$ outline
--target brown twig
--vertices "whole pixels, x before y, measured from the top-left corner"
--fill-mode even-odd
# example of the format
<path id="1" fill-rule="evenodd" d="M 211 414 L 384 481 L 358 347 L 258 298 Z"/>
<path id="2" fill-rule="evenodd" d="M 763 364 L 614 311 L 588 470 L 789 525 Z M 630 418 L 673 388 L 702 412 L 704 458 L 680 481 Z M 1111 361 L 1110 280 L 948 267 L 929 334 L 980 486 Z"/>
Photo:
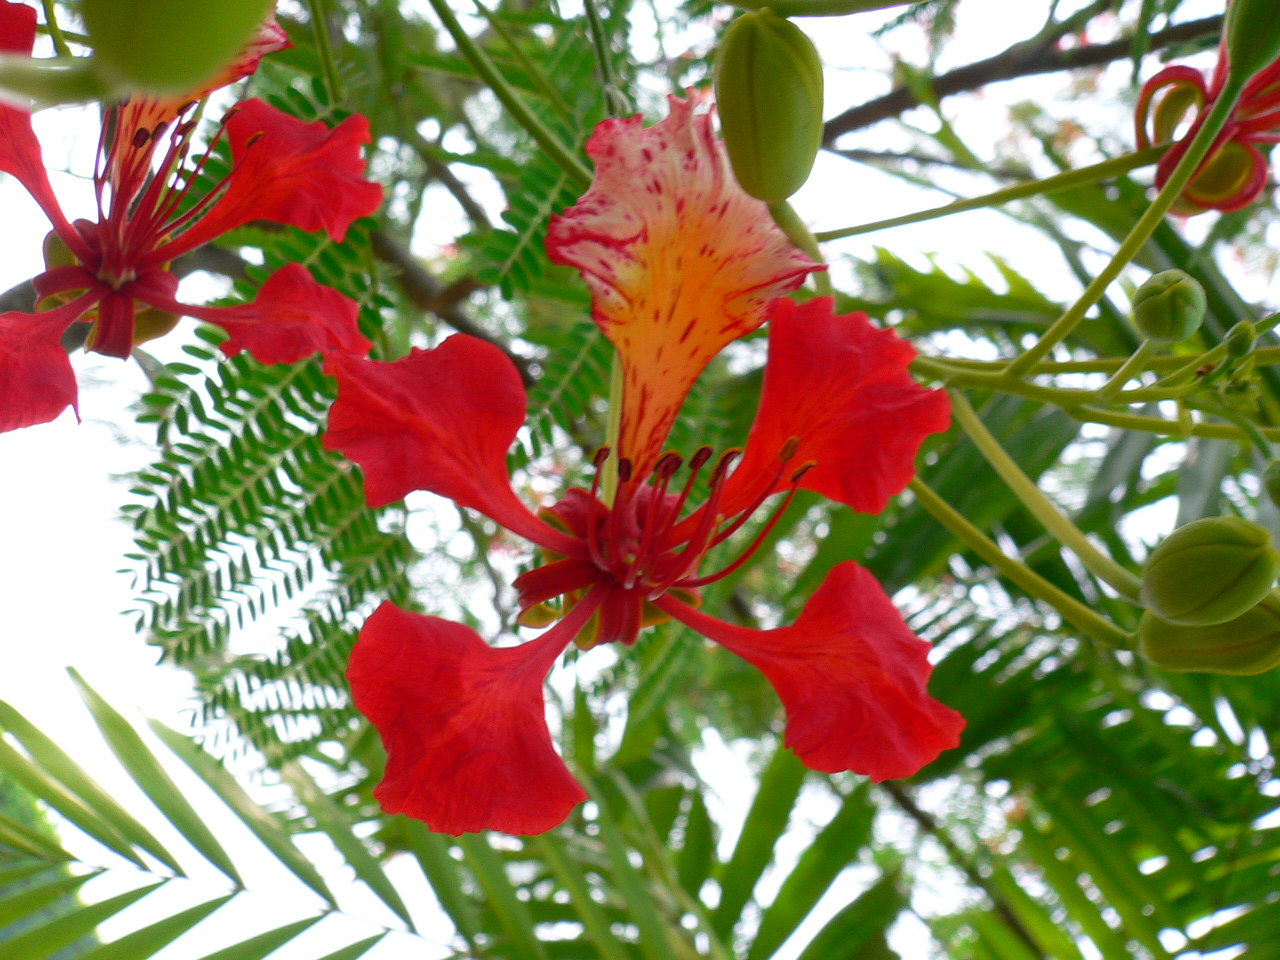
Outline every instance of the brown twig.
<path id="1" fill-rule="evenodd" d="M 1113 42 L 1062 49 L 1045 45 L 1041 37 L 1017 44 L 990 58 L 951 71 L 932 79 L 932 92 L 939 99 L 958 93 L 973 90 L 991 83 L 1027 76 L 1102 65 L 1129 57 L 1132 52 L 1132 40 L 1126 37 Z M 921 100 L 907 87 L 899 87 L 884 96 L 847 110 L 827 122 L 824 129 L 823 145 L 830 149 L 841 135 L 899 115 L 921 104 Z M 1176 25 L 1151 35 L 1149 51 L 1154 51 L 1221 31 L 1223 17 L 1218 15 Z"/>
<path id="2" fill-rule="evenodd" d="M 499 341 L 463 312 L 460 305 L 462 300 L 481 286 L 468 277 L 449 285 L 443 283 L 428 271 L 406 247 L 381 230 L 373 230 L 370 235 L 373 251 L 379 259 L 395 267 L 399 273 L 398 280 L 405 294 L 414 305 L 433 314 L 441 321 L 458 331 L 491 343 L 503 350 L 517 368 L 526 386 L 532 385 L 534 379 L 529 370 L 529 361 L 511 352 L 507 346 Z"/>

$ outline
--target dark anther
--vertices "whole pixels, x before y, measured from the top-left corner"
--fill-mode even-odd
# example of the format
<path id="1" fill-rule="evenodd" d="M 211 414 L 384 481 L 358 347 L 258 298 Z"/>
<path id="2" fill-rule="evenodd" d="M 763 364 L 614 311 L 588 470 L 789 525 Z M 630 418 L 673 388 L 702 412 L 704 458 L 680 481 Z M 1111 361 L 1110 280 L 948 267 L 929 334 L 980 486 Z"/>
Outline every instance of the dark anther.
<path id="1" fill-rule="evenodd" d="M 779 454 L 779 458 L 784 464 L 795 456 L 800 443 L 799 437 L 793 436 L 787 440 Z"/>
<path id="2" fill-rule="evenodd" d="M 136 149 L 141 149 L 147 145 L 151 138 L 150 132 L 145 129 L 138 129 L 135 133 L 132 139 L 132 146 Z"/>
<path id="3" fill-rule="evenodd" d="M 622 482 L 629 482 L 631 478 L 633 466 L 630 459 L 624 457 L 619 460 L 618 467 L 618 476 Z"/>
<path id="4" fill-rule="evenodd" d="M 660 457 L 655 467 L 654 472 L 657 479 L 661 480 L 668 479 L 679 469 L 683 462 L 683 458 L 679 454 L 672 451 L 664 454 Z"/>
<path id="5" fill-rule="evenodd" d="M 790 483 L 798 483 L 804 475 L 816 466 L 816 461 L 808 461 L 790 476 Z"/>
<path id="6" fill-rule="evenodd" d="M 246 142 L 245 147 L 246 150 L 250 148 L 264 136 L 265 131 L 258 131 L 251 135 Z"/>
<path id="7" fill-rule="evenodd" d="M 720 481 L 735 459 L 741 456 L 741 448 L 730 448 L 722 454 L 711 476 L 710 482 L 713 486 Z"/>
<path id="8" fill-rule="evenodd" d="M 592 458 L 593 466 L 598 471 L 607 460 L 611 453 L 611 448 L 606 445 L 598 448 Z"/>
<path id="9" fill-rule="evenodd" d="M 689 467 L 691 471 L 695 472 L 701 469 L 713 456 L 713 449 L 709 446 L 702 446 L 697 449 L 690 459 L 689 463 Z"/>

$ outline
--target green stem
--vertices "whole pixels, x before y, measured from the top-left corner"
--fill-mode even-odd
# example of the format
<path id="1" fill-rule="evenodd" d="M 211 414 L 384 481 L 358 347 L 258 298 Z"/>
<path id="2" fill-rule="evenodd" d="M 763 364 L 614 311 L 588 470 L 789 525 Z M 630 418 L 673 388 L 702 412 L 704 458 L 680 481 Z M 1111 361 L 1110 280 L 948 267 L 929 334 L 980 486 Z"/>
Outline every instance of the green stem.
<path id="1" fill-rule="evenodd" d="M 1079 299 L 1042 336 L 1039 341 L 1010 364 L 1007 371 L 1012 375 L 1022 376 L 1071 333 L 1084 318 L 1088 310 L 1103 296 L 1107 289 L 1145 244 L 1198 169 L 1228 119 L 1242 92 L 1244 84 L 1234 79 L 1228 81 L 1192 142 L 1162 189 L 1132 229 L 1106 267 L 1088 286 Z"/>
<path id="2" fill-rule="evenodd" d="M 1140 375 L 1146 368 L 1148 362 L 1159 348 L 1159 344 L 1147 338 L 1133 354 L 1096 393 L 1096 402 L 1102 405 L 1110 403 L 1130 380 Z"/>
<path id="3" fill-rule="evenodd" d="M 775 222 L 793 244 L 800 249 L 816 263 L 825 265 L 826 262 L 822 255 L 815 238 L 787 200 L 783 200 L 768 204 L 769 211 Z M 823 270 L 811 274 L 817 293 L 822 296 L 834 296 L 834 289 L 827 270 Z"/>
<path id="4" fill-rule="evenodd" d="M 488 84 L 500 101 L 520 126 L 524 128 L 579 189 L 585 190 L 590 187 L 593 178 L 592 171 L 549 130 L 533 113 L 502 75 L 489 57 L 464 30 L 448 5 L 448 0 L 430 0 L 433 9 L 467 61 L 480 77 Z"/>
<path id="5" fill-rule="evenodd" d="M 588 20 L 589 28 L 603 85 L 606 110 L 611 117 L 618 117 L 629 111 L 629 105 L 617 82 L 609 49 L 609 39 L 597 6 L 595 0 L 584 0 L 584 11 Z"/>
<path id="6" fill-rule="evenodd" d="M 486 19 L 493 30 L 498 34 L 529 77 L 559 115 L 563 119 L 571 124 L 575 122 L 572 110 L 559 91 L 546 77 L 544 73 L 525 53 L 508 30 L 502 20 L 494 14 L 479 0 L 474 0 L 475 6 Z"/>
<path id="7" fill-rule="evenodd" d="M 1032 196 L 1052 193 L 1104 180 L 1157 162 L 1169 148 L 1169 144 L 1163 144 L 1094 165 L 1043 179 L 1019 184 L 976 198 L 965 199 L 919 212 L 837 230 L 820 232 L 815 235 L 818 242 L 826 242 L 899 226 L 922 222 L 949 215 L 998 205 Z"/>
<path id="8" fill-rule="evenodd" d="M 910 488 L 922 506 L 958 539 L 1025 592 L 1048 603 L 1058 610 L 1065 620 L 1095 639 L 1111 647 L 1125 648 L 1131 645 L 1130 638 L 1112 623 L 1032 570 L 1020 561 L 1008 555 L 918 477 L 911 481 Z"/>
<path id="9" fill-rule="evenodd" d="M 1088 570 L 1125 597 L 1136 600 L 1140 585 L 1139 578 L 1094 547 L 1083 533 L 1040 491 L 988 430 L 963 394 L 954 390 L 950 392 L 954 416 L 987 460 L 1023 504 L 1059 542 L 1073 551 Z"/>
<path id="10" fill-rule="evenodd" d="M 1053 375 L 1079 373 L 1114 373 L 1128 360 L 1123 356 L 1084 360 L 1040 362 L 1028 375 Z M 1007 361 L 1001 360 L 988 361 L 956 357 L 925 356 L 919 359 L 927 366 L 935 370 L 950 369 L 954 374 L 999 373 L 1007 366 Z M 1179 374 L 1192 371 L 1209 361 L 1220 350 L 1225 356 L 1225 346 L 1221 345 L 1212 350 L 1188 359 L 1188 355 L 1177 354 L 1151 358 L 1146 369 L 1154 371 L 1174 371 Z M 1280 365 L 1280 346 L 1256 349 L 1250 354 L 1256 366 Z M 1151 386 L 1174 386 L 1172 373 Z"/>
<path id="11" fill-rule="evenodd" d="M 55 51 L 58 57 L 70 57 L 71 53 L 64 34 L 57 20 L 55 0 L 43 0 L 43 6 L 45 17 L 45 24 L 54 45 Z"/>
<path id="12" fill-rule="evenodd" d="M 1256 424 L 1240 413 L 1224 405 L 1212 401 L 1200 400 L 1198 404 L 1200 408 L 1212 413 L 1236 425 L 1247 437 L 1259 452 L 1264 462 L 1270 461 L 1273 455 L 1270 442 Z"/>
<path id="13" fill-rule="evenodd" d="M 601 498 L 607 506 L 612 507 L 616 494 L 618 479 L 618 465 L 621 454 L 619 447 L 624 385 L 623 371 L 620 354 L 615 350 L 612 356 L 606 430 L 606 444 L 610 452 L 601 469 Z"/>
<path id="14" fill-rule="evenodd" d="M 1089 422 L 1131 430 L 1138 430 L 1164 436 L 1194 436 L 1243 442 L 1249 442 L 1251 438 L 1245 431 L 1231 425 L 1203 422 L 1193 423 L 1189 426 L 1159 417 L 1109 410 L 1088 406 L 1082 406 L 1066 412 L 1081 422 Z M 1280 442 L 1280 427 L 1255 427 L 1262 436 L 1273 442 Z"/>
<path id="15" fill-rule="evenodd" d="M 768 7 L 781 17 L 814 16 L 839 16 L 906 5 L 916 0 L 731 0 L 733 5 L 747 10 L 758 10 Z"/>
<path id="16" fill-rule="evenodd" d="M 320 56 L 326 85 L 328 89 L 331 102 L 337 104 L 341 98 L 341 87 L 330 39 L 325 9 L 323 0 L 308 0 L 317 50 Z"/>

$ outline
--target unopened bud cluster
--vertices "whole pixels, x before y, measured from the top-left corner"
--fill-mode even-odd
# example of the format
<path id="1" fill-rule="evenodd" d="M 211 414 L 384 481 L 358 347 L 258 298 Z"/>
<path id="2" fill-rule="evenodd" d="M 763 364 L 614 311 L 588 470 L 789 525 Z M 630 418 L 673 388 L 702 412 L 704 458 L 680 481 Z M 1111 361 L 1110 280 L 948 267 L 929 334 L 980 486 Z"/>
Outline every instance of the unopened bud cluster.
<path id="1" fill-rule="evenodd" d="M 1234 516 L 1203 518 L 1179 528 L 1153 550 L 1144 568 L 1140 598 L 1147 609 L 1139 628 L 1139 651 L 1153 664 L 1169 670 L 1241 674 L 1258 673 L 1280 663 L 1280 599 L 1270 592 L 1280 570 L 1280 553 L 1273 547 L 1270 533 L 1258 525 Z"/>

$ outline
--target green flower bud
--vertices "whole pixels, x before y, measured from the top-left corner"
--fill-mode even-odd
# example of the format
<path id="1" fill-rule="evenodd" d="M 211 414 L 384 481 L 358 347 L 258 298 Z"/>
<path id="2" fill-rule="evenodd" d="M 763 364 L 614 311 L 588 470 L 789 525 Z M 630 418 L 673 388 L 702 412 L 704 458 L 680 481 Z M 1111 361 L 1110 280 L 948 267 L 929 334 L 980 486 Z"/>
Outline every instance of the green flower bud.
<path id="1" fill-rule="evenodd" d="M 1225 343 L 1228 354 L 1231 358 L 1236 359 L 1243 357 L 1253 349 L 1257 336 L 1256 327 L 1252 322 L 1245 320 L 1239 322 L 1229 330 L 1225 339 Z"/>
<path id="2" fill-rule="evenodd" d="M 1138 649 L 1142 656 L 1157 667 L 1175 672 L 1200 672 L 1235 675 L 1252 675 L 1264 672 L 1280 664 L 1280 599 L 1269 594 L 1263 601 L 1236 618 L 1224 623 L 1206 626 L 1181 626 L 1166 622 L 1149 612 L 1144 613 L 1138 628 Z"/>
<path id="3" fill-rule="evenodd" d="M 822 65 L 813 43 L 798 27 L 767 9 L 739 17 L 726 31 L 715 57 L 714 85 L 723 136 L 737 180 L 749 195 L 768 202 L 780 202 L 795 193 L 807 180 L 822 140 L 823 79 Z"/>
<path id="4" fill-rule="evenodd" d="M 1263 486 L 1274 505 L 1280 506 L 1280 460 L 1271 460 L 1267 465 L 1263 474 Z"/>
<path id="5" fill-rule="evenodd" d="M 1227 52 L 1230 76 L 1241 81 L 1247 80 L 1280 58 L 1280 8 L 1274 0 L 1231 0 L 1227 13 L 1223 36 Z"/>
<path id="6" fill-rule="evenodd" d="M 273 0 L 82 0 L 81 11 L 97 59 L 109 73 L 129 87 L 153 94 L 180 95 L 197 88 L 233 61 L 274 7 Z"/>
<path id="7" fill-rule="evenodd" d="M 1270 532 L 1258 525 L 1234 516 L 1199 519 L 1176 530 L 1153 550 L 1144 568 L 1140 597 L 1143 605 L 1163 620 L 1174 624 L 1203 626 L 1223 623 L 1241 615 L 1266 596 L 1280 571 L 1280 553 L 1272 547 Z"/>
<path id="8" fill-rule="evenodd" d="M 1186 339 L 1196 332 L 1204 318 L 1206 307 L 1206 298 L 1202 286 L 1184 271 L 1173 269 L 1153 275 L 1138 288 L 1133 300 L 1133 318 L 1135 326 L 1144 337 L 1160 342 L 1172 343 Z"/>

